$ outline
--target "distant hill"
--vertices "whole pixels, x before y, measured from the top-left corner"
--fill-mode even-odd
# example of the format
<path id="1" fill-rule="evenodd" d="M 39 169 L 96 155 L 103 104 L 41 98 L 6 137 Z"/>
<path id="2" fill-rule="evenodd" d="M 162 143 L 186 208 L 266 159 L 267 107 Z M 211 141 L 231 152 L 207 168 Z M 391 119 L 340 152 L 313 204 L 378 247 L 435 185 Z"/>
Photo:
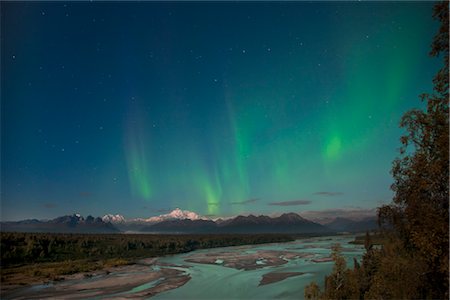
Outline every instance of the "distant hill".
<path id="1" fill-rule="evenodd" d="M 371 217 L 365 218 L 361 220 L 353 220 L 339 217 L 324 225 L 332 230 L 340 232 L 363 232 L 378 229 L 377 218 L 375 217 Z"/>
<path id="2" fill-rule="evenodd" d="M 237 216 L 236 218 L 224 221 L 218 224 L 219 228 L 223 231 L 233 233 L 318 233 L 331 232 L 331 230 L 324 226 L 306 219 L 295 213 L 285 213 L 278 217 L 272 218 L 264 215 L 258 216 L 251 215 L 247 216 Z"/>
<path id="3" fill-rule="evenodd" d="M 51 220 L 38 220 L 34 219 L 12 222 L 0 222 L 1 231 L 22 232 L 41 232 L 64 233 L 116 233 L 120 231 L 108 222 L 104 222 L 101 218 L 89 216 L 85 220 L 80 214 L 74 214 L 59 217 Z"/>

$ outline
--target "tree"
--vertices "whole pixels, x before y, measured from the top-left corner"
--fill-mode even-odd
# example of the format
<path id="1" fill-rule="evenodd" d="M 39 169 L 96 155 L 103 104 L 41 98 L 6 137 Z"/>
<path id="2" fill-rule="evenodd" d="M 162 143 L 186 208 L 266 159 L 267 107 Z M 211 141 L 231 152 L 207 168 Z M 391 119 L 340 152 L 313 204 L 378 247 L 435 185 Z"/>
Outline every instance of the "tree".
<path id="1" fill-rule="evenodd" d="M 444 64 L 433 79 L 434 86 L 433 93 L 421 95 L 422 101 L 426 102 L 426 110 L 412 110 L 406 113 L 402 118 L 400 126 L 406 129 L 406 135 L 401 138 L 400 157 L 394 161 L 392 171 L 394 182 L 391 189 L 396 193 L 392 204 L 384 206 L 379 209 L 379 224 L 391 224 L 392 230 L 388 233 L 401 241 L 403 247 L 407 252 L 407 256 L 414 257 L 417 262 L 422 263 L 428 266 L 428 270 L 417 275 L 423 283 L 421 297 L 448 298 L 448 269 L 449 199 L 449 102 L 449 79 L 448 75 L 449 65 L 449 45 L 448 35 L 449 17 L 448 2 L 443 2 L 435 5 L 433 17 L 442 22 L 439 31 L 434 38 L 430 55 L 437 57 L 443 55 Z"/>
<path id="2" fill-rule="evenodd" d="M 320 293 L 321 295 L 320 289 L 316 282 L 312 281 L 309 285 L 307 285 L 304 290 L 304 295 L 305 299 L 310 300 L 319 300 L 320 298 Z"/>
<path id="3" fill-rule="evenodd" d="M 361 294 L 360 289 L 361 284 L 360 281 L 361 271 L 359 263 L 355 259 L 354 262 L 355 265 L 354 270 L 347 269 L 345 257 L 341 253 L 341 247 L 339 243 L 332 246 L 332 251 L 331 255 L 334 262 L 333 270 L 331 274 L 325 277 L 325 285 L 324 292 L 322 293 L 319 286 L 314 282 L 312 282 L 304 288 L 304 295 L 305 299 L 315 300 L 324 299 L 333 299 L 337 300 L 344 299 L 359 299 Z"/>
<path id="4" fill-rule="evenodd" d="M 325 287 L 324 292 L 321 296 L 321 298 L 328 299 L 352 299 L 359 298 L 359 292 L 358 283 L 357 279 L 356 272 L 352 272 L 351 270 L 347 269 L 346 262 L 345 258 L 341 255 L 341 248 L 340 244 L 332 245 L 332 256 L 334 263 L 333 270 L 331 274 L 325 278 Z"/>

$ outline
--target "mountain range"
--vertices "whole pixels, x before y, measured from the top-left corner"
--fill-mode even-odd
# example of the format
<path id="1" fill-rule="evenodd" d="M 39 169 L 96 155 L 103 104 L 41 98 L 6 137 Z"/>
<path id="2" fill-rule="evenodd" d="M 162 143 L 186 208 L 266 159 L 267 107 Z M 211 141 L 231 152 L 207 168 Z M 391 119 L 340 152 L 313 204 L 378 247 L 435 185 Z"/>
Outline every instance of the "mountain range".
<path id="1" fill-rule="evenodd" d="M 1 222 L 0 227 L 1 231 L 30 232 L 47 232 L 70 233 L 116 233 L 121 232 L 112 223 L 103 221 L 102 218 L 89 216 L 85 218 L 78 214 L 74 214 L 58 217 L 51 220 L 42 220 L 32 219 L 14 222 Z"/>
<path id="2" fill-rule="evenodd" d="M 126 219 L 120 215 L 107 214 L 101 218 L 89 216 L 85 218 L 78 214 L 64 216 L 49 220 L 39 220 L 33 219 L 14 222 L 0 222 L 1 231 L 81 233 L 118 233 L 122 232 L 147 233 L 270 233 L 322 233 L 345 232 L 361 232 L 377 228 L 376 218 L 368 218 L 361 220 L 353 220 L 342 218 L 338 218 L 326 224 L 320 224 L 306 219 L 295 213 L 285 213 L 277 217 L 271 217 L 263 215 L 257 216 L 252 215 L 244 216 L 240 215 L 234 218 L 211 220 L 189 211 L 184 211 L 178 208 L 169 213 L 146 219 Z"/>

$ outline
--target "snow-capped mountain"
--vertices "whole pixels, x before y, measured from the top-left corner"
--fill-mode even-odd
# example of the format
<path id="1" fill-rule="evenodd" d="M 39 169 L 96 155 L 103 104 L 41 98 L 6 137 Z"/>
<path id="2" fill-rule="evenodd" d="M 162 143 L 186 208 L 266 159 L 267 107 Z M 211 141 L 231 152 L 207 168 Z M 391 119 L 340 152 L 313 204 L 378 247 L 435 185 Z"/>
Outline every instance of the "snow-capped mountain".
<path id="1" fill-rule="evenodd" d="M 115 215 L 111 214 L 107 214 L 103 216 L 102 219 L 104 222 L 117 223 L 124 223 L 126 221 L 124 217 L 121 215 L 117 214 Z"/>
<path id="2" fill-rule="evenodd" d="M 163 221 L 172 220 L 186 220 L 184 219 L 192 220 L 196 220 L 205 219 L 196 213 L 191 211 L 185 210 L 181 210 L 180 208 L 176 208 L 176 209 L 166 214 L 162 214 L 158 216 L 148 217 L 150 218 L 145 218 L 125 219 L 122 215 L 118 214 L 114 215 L 115 214 L 107 214 L 102 217 L 103 222 L 108 222 L 116 224 L 139 224 L 158 223 Z"/>
<path id="3" fill-rule="evenodd" d="M 185 210 L 181 210 L 180 208 L 176 208 L 176 209 L 170 212 L 171 213 L 164 214 L 157 216 L 151 217 L 147 219 L 135 219 L 137 220 L 150 223 L 154 223 L 161 222 L 167 220 L 185 220 L 183 219 L 198 220 L 203 218 L 196 213 L 191 211 Z"/>

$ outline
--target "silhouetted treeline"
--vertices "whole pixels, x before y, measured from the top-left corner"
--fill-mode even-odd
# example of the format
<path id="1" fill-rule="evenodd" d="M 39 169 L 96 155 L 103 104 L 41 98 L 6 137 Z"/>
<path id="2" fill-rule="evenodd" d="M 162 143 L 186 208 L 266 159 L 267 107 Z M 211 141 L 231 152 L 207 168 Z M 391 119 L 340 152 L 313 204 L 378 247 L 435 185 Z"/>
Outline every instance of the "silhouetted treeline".
<path id="1" fill-rule="evenodd" d="M 1 232 L 1 263 L 2 267 L 14 265 L 43 262 L 56 262 L 69 260 L 86 259 L 131 258 L 150 257 L 187 252 L 198 249 L 241 245 L 291 241 L 294 239 L 290 235 L 272 234 L 241 235 L 235 234 L 211 235 L 157 235 L 141 234 L 137 235 L 117 234 L 67 234 L 45 233 L 9 233 Z"/>

